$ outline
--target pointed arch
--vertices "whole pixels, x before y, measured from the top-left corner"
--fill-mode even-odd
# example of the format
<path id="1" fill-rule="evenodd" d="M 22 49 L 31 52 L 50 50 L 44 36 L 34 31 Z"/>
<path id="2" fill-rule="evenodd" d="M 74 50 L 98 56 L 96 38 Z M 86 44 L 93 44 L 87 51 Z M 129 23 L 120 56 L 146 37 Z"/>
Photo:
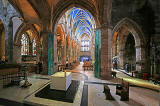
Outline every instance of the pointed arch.
<path id="1" fill-rule="evenodd" d="M 112 32 L 112 34 L 113 36 L 116 31 L 117 33 L 121 27 L 125 25 L 126 27 L 127 25 L 127 27 L 130 33 L 131 32 L 132 33 L 134 37 L 136 42 L 136 46 L 142 46 L 146 44 L 146 41 L 144 37 L 144 34 L 138 24 L 132 20 L 128 18 L 123 18 L 122 20 L 118 22 L 116 26 L 114 28 Z M 111 37 L 113 38 L 115 37 Z M 112 40 L 113 42 L 113 39 Z"/>
<path id="2" fill-rule="evenodd" d="M 55 32 L 56 26 L 58 21 L 62 16 L 65 12 L 74 7 L 78 7 L 83 9 L 89 11 L 94 18 L 95 21 L 97 26 L 101 25 L 100 24 L 100 23 L 96 14 L 98 14 L 97 8 L 92 4 L 89 2 L 85 0 L 80 1 L 82 2 L 77 2 L 74 0 L 65 0 L 65 6 L 63 1 L 63 3 L 59 2 L 56 6 L 52 14 L 53 14 L 54 17 L 52 17 L 52 31 Z"/>
<path id="3" fill-rule="evenodd" d="M 146 54 L 145 53 L 145 49 L 146 41 L 144 37 L 144 33 L 142 31 L 140 27 L 137 23 L 132 20 L 128 18 L 123 18 L 122 20 L 118 22 L 116 26 L 114 28 L 112 32 L 112 44 L 113 42 L 112 50 L 113 56 L 117 56 L 115 55 L 116 53 L 116 45 L 119 45 L 119 56 L 118 56 L 120 60 L 120 67 L 122 68 L 124 65 L 124 59 L 125 55 L 124 57 L 125 47 L 125 43 L 127 39 L 127 37 L 129 34 L 130 32 L 133 36 L 135 41 L 136 57 L 136 70 L 138 71 L 142 71 L 144 66 L 143 66 L 145 63 L 145 58 Z M 118 37 L 118 41 L 117 43 L 117 39 Z"/>

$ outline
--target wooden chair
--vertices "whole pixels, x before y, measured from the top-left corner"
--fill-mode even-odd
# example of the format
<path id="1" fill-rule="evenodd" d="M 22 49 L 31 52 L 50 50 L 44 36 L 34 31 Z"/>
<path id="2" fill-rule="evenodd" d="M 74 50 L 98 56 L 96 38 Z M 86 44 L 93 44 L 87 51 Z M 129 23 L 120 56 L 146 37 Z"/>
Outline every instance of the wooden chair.
<path id="1" fill-rule="evenodd" d="M 154 74 L 152 78 L 149 79 L 155 84 L 160 84 L 160 74 Z"/>

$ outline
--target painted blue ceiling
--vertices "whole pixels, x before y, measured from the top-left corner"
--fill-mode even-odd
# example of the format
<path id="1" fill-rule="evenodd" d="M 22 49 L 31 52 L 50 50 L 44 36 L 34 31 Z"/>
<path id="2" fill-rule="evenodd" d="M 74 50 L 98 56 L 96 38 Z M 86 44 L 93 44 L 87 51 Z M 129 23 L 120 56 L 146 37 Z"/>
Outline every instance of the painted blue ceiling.
<path id="1" fill-rule="evenodd" d="M 92 21 L 91 22 L 92 18 L 92 15 L 88 12 L 80 8 L 74 7 L 71 9 L 70 15 L 71 21 L 73 24 L 73 29 L 75 30 L 75 34 L 79 37 L 83 34 L 85 33 L 89 35 L 90 36 L 91 36 L 91 32 L 93 28 Z"/>

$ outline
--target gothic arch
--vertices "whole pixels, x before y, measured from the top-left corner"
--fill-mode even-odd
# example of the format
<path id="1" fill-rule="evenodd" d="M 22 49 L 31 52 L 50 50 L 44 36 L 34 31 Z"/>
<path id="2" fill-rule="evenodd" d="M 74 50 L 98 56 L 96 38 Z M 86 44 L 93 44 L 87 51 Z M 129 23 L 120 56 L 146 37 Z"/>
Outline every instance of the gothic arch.
<path id="1" fill-rule="evenodd" d="M 112 34 L 113 35 L 112 38 L 113 45 L 112 49 L 113 53 L 113 56 L 115 56 L 115 53 L 116 49 L 115 51 L 116 47 L 115 49 L 116 44 L 120 45 L 119 50 L 119 55 L 121 67 L 124 65 L 124 53 L 125 43 L 127 39 L 128 34 L 131 33 L 133 36 L 135 41 L 136 55 L 136 70 L 139 71 L 143 70 L 143 69 L 145 62 L 145 47 L 146 41 L 144 37 L 144 35 L 141 29 L 138 25 L 137 23 L 132 20 L 128 18 L 125 18 L 123 19 L 117 23 L 117 24 L 114 28 Z M 116 40 L 119 35 L 119 42 L 116 41 Z"/>
<path id="2" fill-rule="evenodd" d="M 39 61 L 40 49 L 40 38 L 39 33 L 35 30 L 37 29 L 33 29 L 35 28 L 30 24 L 28 24 L 22 23 L 17 30 L 14 37 L 14 52 L 13 53 L 14 57 L 14 61 L 17 63 L 21 63 L 21 38 L 22 34 L 26 33 L 28 37 L 30 38 L 29 34 L 27 34 L 27 32 L 25 32 L 31 30 L 33 35 L 33 39 L 34 37 L 36 42 L 36 48 L 37 54 L 36 58 L 37 56 L 36 61 L 38 62 Z M 29 39 L 30 41 L 31 43 L 31 39 Z"/>
<path id="3" fill-rule="evenodd" d="M 113 36 L 116 31 L 117 33 L 119 29 L 124 25 L 126 25 L 128 28 L 129 32 L 131 32 L 132 33 L 134 37 L 136 42 L 136 46 L 140 46 L 145 45 L 146 41 L 144 37 L 144 34 L 138 24 L 132 20 L 128 18 L 123 18 L 122 20 L 118 22 L 116 26 L 114 28 L 112 32 L 112 34 Z"/>
<path id="4" fill-rule="evenodd" d="M 35 30 L 32 25 L 27 25 L 29 24 L 22 23 L 17 30 L 14 38 L 14 44 L 17 45 L 18 45 L 22 35 L 24 33 L 28 30 L 32 30 L 34 35 L 37 35 L 35 36 L 36 40 L 36 43 L 39 44 L 40 42 L 40 36 L 39 35 Z"/>
<path id="5" fill-rule="evenodd" d="M 90 12 L 94 18 L 95 21 L 97 26 L 101 25 L 100 24 L 100 23 L 97 16 L 98 12 L 95 6 L 96 5 L 91 4 L 89 1 L 83 0 L 79 1 L 71 0 L 66 0 L 62 2 L 60 2 L 58 3 L 55 8 L 52 14 L 53 14 L 54 17 L 52 19 L 52 31 L 55 32 L 55 28 L 59 20 L 65 12 L 72 8 L 73 7 L 78 7 Z"/>

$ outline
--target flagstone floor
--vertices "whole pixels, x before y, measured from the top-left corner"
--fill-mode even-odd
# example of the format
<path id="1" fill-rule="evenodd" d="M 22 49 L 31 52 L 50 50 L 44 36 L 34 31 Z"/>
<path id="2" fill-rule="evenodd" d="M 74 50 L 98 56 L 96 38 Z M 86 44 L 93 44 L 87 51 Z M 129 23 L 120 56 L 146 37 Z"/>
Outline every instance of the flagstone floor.
<path id="1" fill-rule="evenodd" d="M 17 102 L 22 104 L 25 103 L 34 105 L 38 106 L 38 104 L 44 106 L 42 105 L 57 106 L 106 106 L 159 106 L 160 94 L 159 92 L 144 88 L 136 87 L 130 87 L 129 97 L 129 101 L 120 101 L 120 96 L 116 95 L 115 94 L 116 88 L 115 83 L 118 83 L 119 79 L 118 78 L 108 81 L 95 78 L 93 74 L 93 71 L 86 71 L 84 72 L 82 67 L 82 63 L 74 69 L 72 70 L 66 70 L 72 72 L 72 80 L 79 80 L 81 83 L 79 87 L 76 95 L 75 100 L 73 103 L 68 103 L 59 101 L 51 100 L 44 99 L 35 97 L 34 94 L 45 86 L 50 83 L 50 76 L 44 75 L 35 74 L 31 73 L 28 79 L 31 84 L 33 85 L 27 88 L 22 88 L 18 86 L 8 87 L 10 88 L 4 88 L 0 89 L 0 101 L 0 105 L 4 106 L 4 101 L 1 100 L 2 99 L 8 100 L 12 101 L 14 106 L 14 102 Z M 115 100 L 114 101 L 110 100 L 105 100 L 105 95 L 103 92 L 103 83 L 110 83 L 109 88 L 110 88 L 111 94 Z M 118 77 L 128 77 L 122 73 L 117 72 Z M 87 87 L 84 91 L 84 86 L 88 86 Z M 87 96 L 88 99 L 84 100 Z M 81 103 L 84 101 L 86 103 Z"/>

